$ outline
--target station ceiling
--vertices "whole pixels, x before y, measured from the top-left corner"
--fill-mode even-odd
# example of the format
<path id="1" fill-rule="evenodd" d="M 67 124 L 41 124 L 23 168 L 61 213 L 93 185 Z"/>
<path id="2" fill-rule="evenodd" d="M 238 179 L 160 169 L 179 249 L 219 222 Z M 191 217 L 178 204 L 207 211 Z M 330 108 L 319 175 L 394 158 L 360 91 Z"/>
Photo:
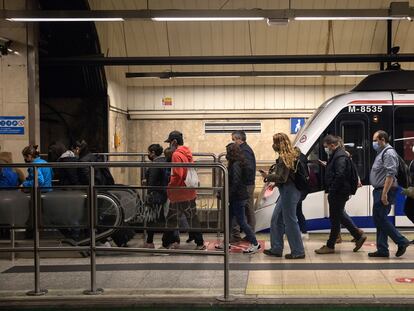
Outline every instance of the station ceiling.
<path id="1" fill-rule="evenodd" d="M 374 54 L 387 52 L 387 21 L 291 21 L 288 25 L 270 26 L 264 21 L 210 22 L 161 22 L 137 20 L 127 20 L 123 22 L 96 22 L 102 52 L 107 56 L 221 56 L 244 55 L 288 55 L 321 54 Z M 303 64 L 281 65 L 232 65 L 140 66 L 106 67 L 108 79 L 115 80 L 124 85 L 133 86 L 172 86 L 195 85 L 253 85 L 257 84 L 308 85 L 332 84 L 339 85 L 353 85 L 362 78 L 322 77 L 259 78 L 255 77 L 227 78 L 176 78 L 167 80 L 155 78 L 139 79 L 125 79 L 125 72 L 201 71 L 205 72 L 220 71 L 276 71 L 379 70 L 379 64 Z M 252 9 L 256 8 L 267 9 L 284 9 L 289 7 L 289 0 L 128 0 L 88 0 L 92 10 L 183 9 Z M 290 0 L 291 9 L 364 9 L 389 8 L 390 0 Z M 406 20 L 395 20 L 393 24 L 393 46 L 400 46 L 400 53 L 414 53 L 414 23 Z M 402 69 L 414 69 L 414 63 L 401 63 Z M 414 6 L 414 0 L 409 5 Z"/>

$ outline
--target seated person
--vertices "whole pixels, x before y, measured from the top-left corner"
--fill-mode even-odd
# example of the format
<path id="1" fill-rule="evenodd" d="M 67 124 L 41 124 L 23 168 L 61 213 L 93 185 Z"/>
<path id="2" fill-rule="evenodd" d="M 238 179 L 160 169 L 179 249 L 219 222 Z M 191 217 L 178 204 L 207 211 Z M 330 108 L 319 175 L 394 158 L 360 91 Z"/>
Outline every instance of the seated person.
<path id="1" fill-rule="evenodd" d="M 38 145 L 29 145 L 23 149 L 22 154 L 26 163 L 46 163 L 48 162 L 40 158 L 38 149 Z M 39 187 L 50 188 L 52 185 L 52 177 L 53 175 L 51 167 L 42 167 L 38 169 L 38 183 Z M 23 187 L 32 187 L 34 182 L 34 175 L 33 168 L 29 166 L 28 170 L 28 175 L 26 179 L 22 184 Z"/>

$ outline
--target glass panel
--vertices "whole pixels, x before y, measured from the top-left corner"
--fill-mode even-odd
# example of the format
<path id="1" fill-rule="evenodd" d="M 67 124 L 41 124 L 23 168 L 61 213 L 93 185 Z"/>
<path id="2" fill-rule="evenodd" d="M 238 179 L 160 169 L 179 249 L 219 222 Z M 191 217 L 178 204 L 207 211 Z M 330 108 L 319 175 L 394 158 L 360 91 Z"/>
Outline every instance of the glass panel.
<path id="1" fill-rule="evenodd" d="M 394 140 L 395 144 L 395 148 L 398 153 L 408 164 L 414 160 L 414 154 L 413 150 L 414 144 L 414 107 L 398 107 L 395 112 L 395 138 Z"/>
<path id="2" fill-rule="evenodd" d="M 364 138 L 365 134 L 364 123 L 360 122 L 341 122 L 341 129 L 342 137 L 345 146 L 345 150 L 351 154 L 352 159 L 356 166 L 361 180 L 365 179 L 365 157 Z"/>
<path id="3" fill-rule="evenodd" d="M 319 142 L 317 142 L 310 151 L 307 156 L 308 162 L 310 187 L 310 191 L 311 193 L 323 190 L 324 187 L 323 182 L 323 171 L 319 162 L 320 156 L 319 158 L 319 153 L 320 147 Z"/>

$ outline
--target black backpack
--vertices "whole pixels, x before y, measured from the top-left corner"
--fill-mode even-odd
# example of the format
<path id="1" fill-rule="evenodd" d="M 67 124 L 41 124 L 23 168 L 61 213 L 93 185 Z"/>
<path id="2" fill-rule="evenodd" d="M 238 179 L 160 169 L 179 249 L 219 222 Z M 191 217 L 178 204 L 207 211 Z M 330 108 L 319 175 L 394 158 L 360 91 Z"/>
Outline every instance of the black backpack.
<path id="1" fill-rule="evenodd" d="M 114 179 L 108 167 L 102 167 L 95 169 L 95 184 L 98 185 L 114 185 L 115 183 Z M 101 156 L 96 156 L 96 162 L 105 162 L 103 157 Z"/>
<path id="2" fill-rule="evenodd" d="M 350 188 L 350 194 L 354 196 L 357 191 L 359 182 L 359 177 L 357 168 L 355 164 L 352 160 L 353 159 L 348 157 L 348 164 L 349 162 L 348 170 L 347 174 L 349 178 Z"/>
<path id="3" fill-rule="evenodd" d="M 403 188 L 407 188 L 411 185 L 411 181 L 410 172 L 408 167 L 403 159 L 397 154 L 398 164 L 398 168 L 396 177 L 398 185 Z M 382 161 L 384 161 L 384 155 L 388 150 L 393 149 L 395 148 L 391 147 L 388 147 L 383 151 L 382 156 Z"/>
<path id="4" fill-rule="evenodd" d="M 294 176 L 293 180 L 296 187 L 302 194 L 303 200 L 310 191 L 309 180 L 309 173 L 307 165 L 300 157 L 297 160 L 295 165 Z"/>

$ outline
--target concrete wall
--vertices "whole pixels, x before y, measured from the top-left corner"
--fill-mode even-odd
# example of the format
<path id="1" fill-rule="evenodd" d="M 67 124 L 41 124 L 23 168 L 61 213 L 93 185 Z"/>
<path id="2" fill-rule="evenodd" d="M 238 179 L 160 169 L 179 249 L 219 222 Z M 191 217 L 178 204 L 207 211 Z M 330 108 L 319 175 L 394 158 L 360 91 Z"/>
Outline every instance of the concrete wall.
<path id="1" fill-rule="evenodd" d="M 0 57 L 0 116 L 25 116 L 24 135 L 0 135 L 0 151 L 7 151 L 12 152 L 14 162 L 24 162 L 21 153 L 22 149 L 29 143 L 29 120 L 28 97 L 28 79 L 26 33 L 26 28 L 25 24 L 0 21 L 0 37 L 9 39 L 13 41 L 11 48 L 20 54 L 10 54 L 6 56 Z M 24 1 L 4 1 L 5 9 L 20 9 L 24 8 Z M 3 4 L 0 4 L 1 9 Z"/>

